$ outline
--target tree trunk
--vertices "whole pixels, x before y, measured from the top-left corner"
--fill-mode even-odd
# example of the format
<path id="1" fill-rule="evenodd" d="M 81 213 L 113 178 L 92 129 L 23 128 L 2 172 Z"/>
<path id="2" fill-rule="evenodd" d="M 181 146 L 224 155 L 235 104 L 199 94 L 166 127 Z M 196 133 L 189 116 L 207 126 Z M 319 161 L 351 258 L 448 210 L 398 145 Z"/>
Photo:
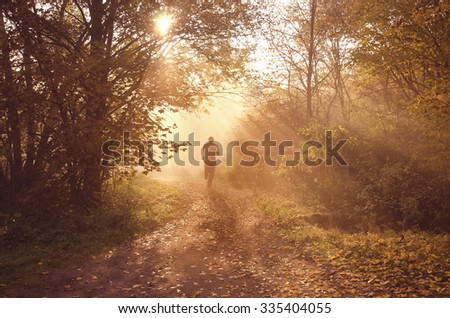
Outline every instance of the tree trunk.
<path id="1" fill-rule="evenodd" d="M 313 116 L 313 87 L 312 80 L 314 72 L 314 66 L 315 44 L 315 23 L 317 4 L 317 0 L 310 0 L 310 21 L 309 38 L 308 57 L 306 85 L 306 93 L 307 119 L 310 120 Z"/>
<path id="2" fill-rule="evenodd" d="M 23 181 L 25 186 L 27 187 L 31 186 L 33 171 L 36 155 L 36 120 L 33 83 L 32 68 L 32 60 L 31 56 L 32 52 L 32 44 L 30 38 L 29 30 L 31 27 L 29 23 L 31 19 L 28 15 L 32 12 L 28 12 L 27 4 L 23 0 L 18 2 L 19 4 L 19 14 L 21 18 L 21 31 L 24 38 L 23 60 L 23 64 L 25 83 L 25 88 L 26 92 L 25 96 L 26 100 L 21 101 L 25 106 L 26 130 L 26 158 L 23 171 Z"/>
<path id="3" fill-rule="evenodd" d="M 89 8 L 92 22 L 90 32 L 91 37 L 90 50 L 90 63 L 94 63 L 89 74 L 87 91 L 88 90 L 86 113 L 86 131 L 84 141 L 86 145 L 84 148 L 86 151 L 83 164 L 84 168 L 83 185 L 83 197 L 87 198 L 89 202 L 95 204 L 99 198 L 102 189 L 101 170 L 100 162 L 101 158 L 101 148 L 103 133 L 103 127 L 105 123 L 106 107 L 106 96 L 108 88 L 108 70 L 106 58 L 106 49 L 104 32 L 105 30 L 103 23 L 104 13 L 104 7 L 101 0 L 93 0 Z"/>
<path id="4" fill-rule="evenodd" d="M 15 93 L 12 66 L 10 57 L 11 51 L 9 44 L 8 34 L 7 36 L 3 14 L 4 9 L 3 4 L 0 4 L 1 19 L 0 20 L 0 38 L 2 45 L 2 52 L 1 67 L 2 65 L 4 75 L 3 94 L 6 103 L 7 119 L 7 126 L 8 130 L 7 135 L 7 141 L 11 153 L 6 157 L 10 158 L 9 162 L 11 179 L 10 180 L 11 195 L 15 193 L 22 187 L 22 157 L 21 136 L 17 98 Z"/>

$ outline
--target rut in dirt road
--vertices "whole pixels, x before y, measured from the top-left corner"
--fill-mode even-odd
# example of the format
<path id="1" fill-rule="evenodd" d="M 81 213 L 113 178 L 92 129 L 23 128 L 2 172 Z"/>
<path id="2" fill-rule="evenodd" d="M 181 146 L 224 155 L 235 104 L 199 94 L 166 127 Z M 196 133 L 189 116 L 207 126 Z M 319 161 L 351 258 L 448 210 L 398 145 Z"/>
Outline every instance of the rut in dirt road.
<path id="1" fill-rule="evenodd" d="M 267 222 L 255 206 L 254 194 L 252 190 L 240 190 L 229 187 L 206 190 L 203 184 L 184 184 L 182 190 L 184 203 L 183 209 L 174 219 L 152 233 L 134 241 L 122 245 L 109 252 L 83 264 L 79 264 L 63 269 L 56 269 L 37 278 L 26 286 L 17 286 L 9 291 L 8 296 L 61 297 L 270 297 L 279 296 L 284 285 L 289 283 L 286 274 L 291 272 L 293 258 L 286 249 L 290 247 L 277 236 L 273 226 Z M 280 269 L 284 270 L 284 274 L 280 276 Z"/>
<path id="2" fill-rule="evenodd" d="M 160 244 L 159 254 L 161 271 L 156 274 L 157 279 L 156 283 L 157 289 L 156 295 L 160 296 L 215 297 L 244 297 L 273 296 L 276 289 L 269 277 L 270 270 L 263 261 L 266 257 L 260 246 L 263 239 L 262 234 L 262 227 L 258 219 L 251 215 L 256 212 L 249 204 L 251 193 L 236 192 L 232 196 L 229 189 L 225 194 L 217 190 L 197 192 L 188 213 L 180 221 L 179 227 L 172 232 L 168 232 L 168 239 L 164 244 Z"/>

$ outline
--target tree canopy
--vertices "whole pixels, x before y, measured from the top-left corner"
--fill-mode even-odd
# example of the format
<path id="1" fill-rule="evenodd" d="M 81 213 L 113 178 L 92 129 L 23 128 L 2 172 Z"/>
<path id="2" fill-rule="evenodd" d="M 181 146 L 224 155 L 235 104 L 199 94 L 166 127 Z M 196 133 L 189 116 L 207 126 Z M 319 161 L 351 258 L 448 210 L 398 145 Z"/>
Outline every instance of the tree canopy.
<path id="1" fill-rule="evenodd" d="M 26 1 L 3 1 L 1 5 L 2 83 L 0 118 L 1 137 L 0 184 L 3 196 L 13 196 L 24 188 L 45 187 L 55 183 L 69 189 L 72 197 L 82 202 L 100 192 L 103 181 L 109 173 L 100 167 L 101 145 L 105 140 L 121 137 L 124 130 L 130 131 L 135 138 L 158 139 L 171 128 L 164 125 L 162 116 L 164 112 L 196 108 L 211 91 L 219 90 L 222 83 L 236 78 L 247 53 L 239 45 L 238 37 L 246 35 L 252 24 L 247 6 L 224 2 L 220 4 L 205 3 L 198 5 L 193 3 L 141 1 L 95 0 L 91 1 L 65 1 L 43 4 Z M 158 23 L 164 18 L 173 20 L 173 24 L 165 33 L 158 29 Z"/>

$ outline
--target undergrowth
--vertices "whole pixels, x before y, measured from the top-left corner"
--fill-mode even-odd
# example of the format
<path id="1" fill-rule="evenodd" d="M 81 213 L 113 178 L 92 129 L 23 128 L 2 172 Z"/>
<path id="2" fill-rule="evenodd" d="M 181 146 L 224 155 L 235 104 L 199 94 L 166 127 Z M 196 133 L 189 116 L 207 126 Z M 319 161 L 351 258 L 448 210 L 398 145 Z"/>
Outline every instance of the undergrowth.
<path id="1" fill-rule="evenodd" d="M 374 291 L 371 295 L 379 296 L 412 297 L 449 297 L 450 259 L 450 236 L 446 234 L 434 234 L 424 231 L 380 231 L 351 233 L 335 228 L 324 228 L 308 223 L 308 217 L 312 212 L 304 209 L 294 201 L 279 197 L 258 199 L 258 206 L 266 215 L 270 219 L 279 226 L 284 236 L 289 240 L 295 242 L 302 256 L 312 260 L 318 267 L 327 269 L 328 274 L 343 289 L 351 289 L 355 283 L 360 283 Z"/>
<path id="2" fill-rule="evenodd" d="M 87 258 L 107 251 L 112 247 L 128 240 L 136 238 L 150 231 L 173 214 L 179 205 L 180 196 L 177 190 L 169 186 L 142 177 L 134 180 L 121 183 L 115 190 L 106 194 L 102 204 L 94 211 L 87 213 L 71 208 L 66 203 L 63 198 L 53 198 L 53 202 L 41 205 L 47 208 L 38 208 L 32 205 L 30 209 L 17 213 L 2 230 L 0 237 L 0 284 L 5 285 L 37 273 L 45 273 L 47 268 L 59 266 L 70 260 Z"/>

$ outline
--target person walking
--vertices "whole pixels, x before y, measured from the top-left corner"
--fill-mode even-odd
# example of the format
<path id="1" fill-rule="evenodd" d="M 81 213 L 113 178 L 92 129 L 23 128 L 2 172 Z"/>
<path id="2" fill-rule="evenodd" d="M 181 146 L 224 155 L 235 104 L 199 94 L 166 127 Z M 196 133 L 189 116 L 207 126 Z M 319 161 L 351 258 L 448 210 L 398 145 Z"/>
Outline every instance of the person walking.
<path id="1" fill-rule="evenodd" d="M 208 188 L 211 187 L 215 172 L 216 167 L 218 164 L 217 156 L 222 156 L 219 146 L 214 142 L 214 137 L 210 136 L 207 143 L 204 144 L 202 148 L 202 159 L 204 162 L 205 171 L 204 169 L 204 176 L 207 183 Z"/>

